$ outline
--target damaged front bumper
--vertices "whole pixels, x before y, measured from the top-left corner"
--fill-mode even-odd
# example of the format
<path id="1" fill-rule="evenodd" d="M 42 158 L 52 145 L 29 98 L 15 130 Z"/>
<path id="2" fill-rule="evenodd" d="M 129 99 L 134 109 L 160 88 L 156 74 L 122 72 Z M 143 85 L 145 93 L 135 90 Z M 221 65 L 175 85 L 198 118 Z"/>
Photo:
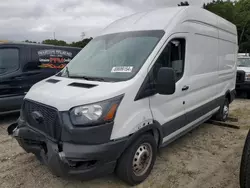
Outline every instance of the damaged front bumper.
<path id="1" fill-rule="evenodd" d="M 107 143 L 94 145 L 88 145 L 78 144 L 66 142 L 57 142 L 50 139 L 45 135 L 27 125 L 25 122 L 19 119 L 18 122 L 13 124 L 8 127 L 8 134 L 15 138 L 19 144 L 27 153 L 31 153 L 35 154 L 38 159 L 44 164 L 48 166 L 53 173 L 58 176 L 79 176 L 85 179 L 89 179 L 104 175 L 113 172 L 116 165 L 117 160 L 123 151 L 126 143 L 126 139 L 117 141 L 111 141 Z"/>

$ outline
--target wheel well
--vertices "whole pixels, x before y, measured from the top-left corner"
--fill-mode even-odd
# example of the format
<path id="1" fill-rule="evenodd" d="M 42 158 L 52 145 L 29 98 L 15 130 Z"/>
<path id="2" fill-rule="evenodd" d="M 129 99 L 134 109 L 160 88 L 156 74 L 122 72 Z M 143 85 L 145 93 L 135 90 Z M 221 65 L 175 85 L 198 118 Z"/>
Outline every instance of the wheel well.
<path id="1" fill-rule="evenodd" d="M 231 95 L 229 91 L 228 90 L 225 96 L 225 98 L 227 98 L 230 104 L 231 102 Z"/>
<path id="2" fill-rule="evenodd" d="M 157 146 L 161 145 L 160 144 L 160 139 L 161 141 L 159 130 L 155 129 L 150 129 L 152 130 L 146 131 L 148 132 L 154 136 Z"/>
<path id="3" fill-rule="evenodd" d="M 162 139 L 163 139 L 163 135 L 160 124 L 158 122 L 154 122 L 154 123 L 143 128 L 135 133 L 130 135 L 129 138 L 128 142 L 126 144 L 124 149 L 125 149 L 135 141 L 139 137 L 144 134 L 151 134 L 155 139 L 157 146 L 160 147 Z"/>

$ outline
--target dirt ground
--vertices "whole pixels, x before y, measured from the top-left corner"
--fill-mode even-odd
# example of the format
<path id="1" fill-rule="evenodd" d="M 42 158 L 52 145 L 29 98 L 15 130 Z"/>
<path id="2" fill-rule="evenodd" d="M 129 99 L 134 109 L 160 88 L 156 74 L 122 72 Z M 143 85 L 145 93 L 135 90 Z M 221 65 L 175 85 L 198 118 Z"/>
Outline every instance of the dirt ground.
<path id="1" fill-rule="evenodd" d="M 182 188 L 239 188 L 239 169 L 242 150 L 250 121 L 250 100 L 238 99 L 231 104 L 231 116 L 239 118 L 238 124 L 242 127 L 239 130 L 230 128 L 213 125 L 206 123 L 176 141 L 172 144 L 161 150 L 159 154 L 154 168 L 148 179 L 137 187 L 139 188 L 146 187 Z M 0 188 L 84 188 L 97 188 L 101 187 L 105 188 L 128 187 L 113 175 L 89 181 L 69 180 L 64 179 L 53 176 L 46 167 L 40 164 L 32 154 L 26 154 L 13 139 L 6 134 L 6 129 L 9 124 L 17 119 L 18 115 L 12 115 L 10 116 L 0 117 Z"/>

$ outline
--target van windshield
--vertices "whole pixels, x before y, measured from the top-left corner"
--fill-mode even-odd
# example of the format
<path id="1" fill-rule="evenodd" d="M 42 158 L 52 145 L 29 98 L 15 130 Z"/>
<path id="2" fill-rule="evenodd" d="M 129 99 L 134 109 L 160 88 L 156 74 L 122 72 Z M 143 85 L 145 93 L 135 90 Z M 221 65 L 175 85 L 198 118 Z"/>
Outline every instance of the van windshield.
<path id="1" fill-rule="evenodd" d="M 241 67 L 250 67 L 250 58 L 238 58 L 238 66 Z"/>
<path id="2" fill-rule="evenodd" d="M 19 68 L 19 53 L 18 49 L 8 48 L 4 48 L 0 49 L 0 74 L 4 74 L 9 73 L 15 71 Z"/>
<path id="3" fill-rule="evenodd" d="M 89 80 L 110 81 L 120 81 L 127 80 L 135 76 L 142 66 L 152 51 L 164 34 L 164 31 L 160 30 L 156 30 L 152 31 L 138 31 L 118 33 L 100 36 L 94 39 L 72 60 L 65 69 L 64 69 L 57 75 L 59 76 L 76 78 L 80 78 Z"/>

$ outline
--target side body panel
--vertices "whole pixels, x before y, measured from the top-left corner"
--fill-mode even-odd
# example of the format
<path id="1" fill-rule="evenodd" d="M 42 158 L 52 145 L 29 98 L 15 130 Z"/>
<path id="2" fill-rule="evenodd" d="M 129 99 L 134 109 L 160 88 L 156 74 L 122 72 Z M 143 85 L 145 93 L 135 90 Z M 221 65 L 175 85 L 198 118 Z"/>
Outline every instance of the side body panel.
<path id="1" fill-rule="evenodd" d="M 237 61 L 238 43 L 237 36 L 228 29 L 228 30 L 219 29 L 219 52 L 218 50 L 219 56 L 219 86 L 220 90 L 222 93 L 220 94 L 225 94 L 225 92 L 234 90 L 235 88 L 236 83 L 237 65 Z M 222 26 L 226 27 L 225 24 L 222 19 L 218 17 L 218 25 L 222 27 Z M 232 31 L 236 30 L 236 28 L 232 28 Z"/>
<path id="2" fill-rule="evenodd" d="M 184 126 L 186 123 L 185 101 L 186 95 L 185 97 L 185 93 L 186 92 L 181 89 L 188 84 L 188 80 L 189 80 L 187 73 L 186 75 L 188 69 L 190 68 L 186 60 L 187 60 L 186 57 L 187 53 L 185 53 L 184 72 L 184 73 L 181 79 L 176 82 L 176 89 L 174 94 L 170 95 L 164 95 L 156 94 L 150 97 L 150 108 L 151 108 L 154 119 L 162 125 L 163 134 L 164 136 L 172 133 Z M 151 69 L 161 54 L 163 49 L 169 44 L 170 41 L 174 39 L 185 39 L 185 44 L 186 42 L 185 49 L 191 48 L 190 47 L 189 34 L 187 33 L 177 33 L 170 36 L 170 38 L 167 34 L 166 36 L 163 40 L 165 39 L 165 43 L 162 48 L 159 52 L 155 58 L 155 60 L 149 70 Z"/>
<path id="3" fill-rule="evenodd" d="M 190 123 L 195 120 L 218 107 L 221 104 L 217 101 L 221 96 L 221 90 L 218 86 L 219 82 L 218 71 L 218 29 L 215 27 L 217 23 L 216 19 L 210 20 L 211 25 L 213 20 L 213 26 L 200 21 L 190 22 L 188 21 L 184 24 L 188 24 L 192 32 L 190 35 L 190 40 L 193 46 L 187 50 L 187 57 L 190 68 L 188 73 L 189 77 L 188 83 L 189 89 L 186 93 L 186 105 L 185 105 L 187 116 L 187 123 Z"/>
<path id="4" fill-rule="evenodd" d="M 199 12 L 195 14 L 192 7 L 179 13 L 170 23 L 165 29 L 166 34 L 159 43 L 154 51 L 150 56 L 138 74 L 142 74 L 142 78 L 146 78 L 145 71 L 147 67 L 149 73 L 157 58 L 160 54 L 167 42 L 176 37 L 185 38 L 186 42 L 185 69 L 183 77 L 176 83 L 176 92 L 172 95 L 164 95 L 154 94 L 150 96 L 149 106 L 151 110 L 153 120 L 159 122 L 162 128 L 164 138 L 163 142 L 168 142 L 182 133 L 195 127 L 209 118 L 217 112 L 224 101 L 224 97 L 227 90 L 233 90 L 235 85 L 234 76 L 236 72 L 232 66 L 236 61 L 232 59 L 237 53 L 236 51 L 237 43 L 226 44 L 229 46 L 224 48 L 221 38 L 226 37 L 221 31 L 220 27 L 225 28 L 227 32 L 231 30 L 232 35 L 226 40 L 236 39 L 235 29 L 230 22 L 227 24 L 223 19 L 222 24 L 218 24 L 218 17 L 210 12 L 194 8 Z M 123 131 L 121 132 L 118 128 L 114 127 L 112 135 L 112 138 L 118 138 L 121 136 L 126 136 L 137 131 L 132 127 L 137 127 L 141 128 L 140 124 L 144 124 L 142 119 L 148 119 L 147 116 L 150 117 L 150 112 L 142 113 L 147 107 L 142 104 L 147 101 L 143 98 L 133 104 L 128 101 L 129 105 L 134 106 L 134 114 L 129 115 L 125 109 L 122 113 L 119 108 L 118 114 L 125 113 L 128 118 L 127 120 L 124 116 L 123 121 L 119 121 Z M 225 61 L 221 61 L 221 59 L 228 59 L 230 53 L 232 58 L 228 61 L 227 66 L 231 65 L 230 72 L 231 76 L 223 77 L 220 68 Z M 182 91 L 183 86 L 189 86 L 189 90 Z M 140 108 L 141 109 L 140 116 L 135 115 Z M 139 108 L 134 104 L 141 104 Z M 134 87 L 134 89 L 139 90 L 139 87 Z M 197 17 L 199 13 L 202 17 Z M 133 121 L 137 123 L 132 125 Z M 121 119 L 120 116 L 116 118 Z"/>

